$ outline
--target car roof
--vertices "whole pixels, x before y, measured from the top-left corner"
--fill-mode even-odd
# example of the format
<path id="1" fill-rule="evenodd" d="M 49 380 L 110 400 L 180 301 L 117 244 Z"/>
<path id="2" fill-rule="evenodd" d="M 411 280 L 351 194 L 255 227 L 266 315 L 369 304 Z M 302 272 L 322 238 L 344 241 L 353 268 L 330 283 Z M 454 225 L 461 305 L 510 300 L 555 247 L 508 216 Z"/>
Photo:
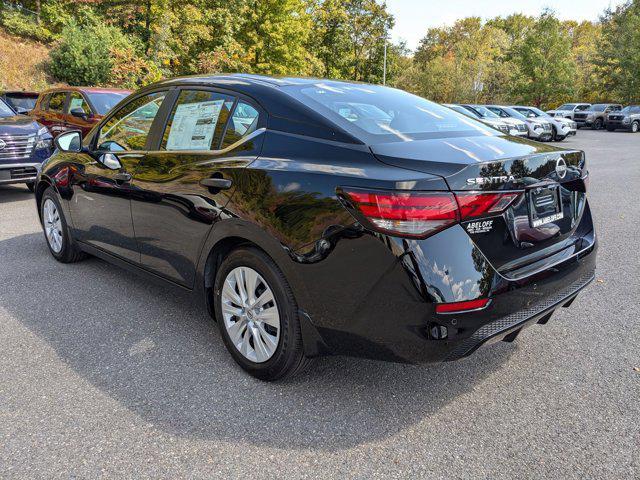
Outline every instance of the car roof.
<path id="1" fill-rule="evenodd" d="M 7 90 L 3 91 L 0 91 L 0 95 L 14 95 L 33 96 L 37 96 L 40 94 L 37 92 L 32 91 L 16 90 Z"/>
<path id="2" fill-rule="evenodd" d="M 66 87 L 57 87 L 45 90 L 41 93 L 46 94 L 59 92 L 76 91 L 87 93 L 124 93 L 128 94 L 133 91 L 126 89 L 111 88 L 105 87 L 93 87 L 71 86 Z"/>

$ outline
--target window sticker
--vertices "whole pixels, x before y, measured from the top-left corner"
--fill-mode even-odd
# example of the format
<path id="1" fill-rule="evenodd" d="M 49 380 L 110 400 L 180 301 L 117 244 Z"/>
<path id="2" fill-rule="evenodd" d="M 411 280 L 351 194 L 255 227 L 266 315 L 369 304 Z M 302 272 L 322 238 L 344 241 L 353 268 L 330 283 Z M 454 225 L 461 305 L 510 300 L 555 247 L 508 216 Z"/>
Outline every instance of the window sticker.
<path id="1" fill-rule="evenodd" d="M 218 120 L 224 102 L 224 98 L 219 100 L 193 103 L 177 105 L 171 126 L 166 148 L 168 150 L 209 150 Z"/>

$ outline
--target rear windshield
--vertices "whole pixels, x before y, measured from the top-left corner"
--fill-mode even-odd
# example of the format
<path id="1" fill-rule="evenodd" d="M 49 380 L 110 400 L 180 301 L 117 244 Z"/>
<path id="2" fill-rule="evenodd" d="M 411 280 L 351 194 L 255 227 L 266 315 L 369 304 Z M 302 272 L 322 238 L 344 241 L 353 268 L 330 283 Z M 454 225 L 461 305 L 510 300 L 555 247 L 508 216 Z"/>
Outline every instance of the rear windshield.
<path id="1" fill-rule="evenodd" d="M 289 94 L 366 143 L 379 143 L 405 141 L 438 137 L 482 134 L 492 136 L 500 133 L 468 117 L 457 113 L 445 107 L 400 90 L 379 86 L 326 81 L 314 84 L 292 85 L 281 87 Z"/>
<path id="2" fill-rule="evenodd" d="M 14 116 L 15 114 L 13 110 L 1 99 L 0 100 L 0 117 L 7 117 Z"/>
<path id="3" fill-rule="evenodd" d="M 635 114 L 640 113 L 640 106 L 628 106 L 624 108 L 621 113 L 628 114 Z"/>
<path id="4" fill-rule="evenodd" d="M 19 108 L 30 111 L 34 108 L 38 96 L 27 96 L 20 94 L 7 94 L 6 99 L 7 103 L 11 105 L 15 109 L 19 109 Z"/>
<path id="5" fill-rule="evenodd" d="M 86 95 L 95 109 L 97 114 L 104 115 L 121 100 L 129 94 L 128 92 L 102 92 L 98 93 L 94 92 L 85 92 Z"/>

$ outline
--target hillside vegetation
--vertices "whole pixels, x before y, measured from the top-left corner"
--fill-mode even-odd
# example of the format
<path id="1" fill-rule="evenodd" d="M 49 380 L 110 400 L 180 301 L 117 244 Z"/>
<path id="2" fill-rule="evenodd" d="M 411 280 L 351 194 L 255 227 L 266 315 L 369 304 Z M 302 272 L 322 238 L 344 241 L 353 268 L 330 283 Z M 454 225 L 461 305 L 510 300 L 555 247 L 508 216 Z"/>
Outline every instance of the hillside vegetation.
<path id="1" fill-rule="evenodd" d="M 50 48 L 38 42 L 10 35 L 0 28 L 0 89 L 41 90 L 55 82 L 45 74 L 45 65 L 49 58 Z"/>

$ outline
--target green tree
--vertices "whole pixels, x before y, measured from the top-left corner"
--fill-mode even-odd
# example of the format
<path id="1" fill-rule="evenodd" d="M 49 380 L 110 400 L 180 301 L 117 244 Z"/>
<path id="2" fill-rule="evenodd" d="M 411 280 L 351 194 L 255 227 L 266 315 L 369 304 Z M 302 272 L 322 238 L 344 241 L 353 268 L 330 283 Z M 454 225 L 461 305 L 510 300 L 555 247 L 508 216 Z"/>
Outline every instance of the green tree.
<path id="1" fill-rule="evenodd" d="M 574 84 L 577 73 L 571 50 L 571 39 L 561 23 L 551 11 L 545 11 L 536 20 L 535 24 L 525 32 L 523 39 L 514 49 L 512 53 L 514 65 L 517 71 L 513 84 L 512 92 L 517 99 L 525 103 L 531 103 L 537 106 L 547 105 L 572 95 L 574 90 Z"/>
<path id="2" fill-rule="evenodd" d="M 612 10 L 607 10 L 602 18 L 602 37 L 596 63 L 600 73 L 602 89 L 615 94 L 619 100 L 627 103 L 640 102 L 640 54 L 640 0 L 632 0 Z"/>

